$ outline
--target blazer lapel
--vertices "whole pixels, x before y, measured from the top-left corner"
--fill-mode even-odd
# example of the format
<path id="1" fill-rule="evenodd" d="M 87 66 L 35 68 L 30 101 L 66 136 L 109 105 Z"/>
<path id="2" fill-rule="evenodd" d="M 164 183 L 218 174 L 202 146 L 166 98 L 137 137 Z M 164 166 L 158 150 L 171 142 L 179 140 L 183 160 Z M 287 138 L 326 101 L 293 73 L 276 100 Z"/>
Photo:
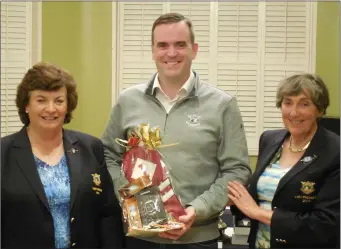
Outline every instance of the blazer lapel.
<path id="1" fill-rule="evenodd" d="M 49 206 L 48 201 L 45 194 L 44 188 L 39 175 L 37 168 L 36 162 L 35 162 L 30 142 L 28 137 L 26 128 L 22 128 L 14 142 L 13 146 L 17 156 L 16 159 L 20 168 L 34 191 L 47 209 L 49 210 Z"/>
<path id="2" fill-rule="evenodd" d="M 281 130 L 280 133 L 275 136 L 266 144 L 261 149 L 266 152 L 262 158 L 258 157 L 258 160 L 256 170 L 253 175 L 249 186 L 249 191 L 252 196 L 256 197 L 257 195 L 257 183 L 260 176 L 263 172 L 264 170 L 269 164 L 282 144 L 285 138 L 288 133 L 287 130 Z"/>
<path id="3" fill-rule="evenodd" d="M 78 137 L 71 131 L 67 130 L 63 130 L 64 136 L 63 134 L 64 149 L 70 174 L 71 194 L 70 206 L 70 210 L 71 210 L 75 201 L 76 196 L 79 184 L 81 180 L 81 155 L 80 157 L 81 152 L 77 143 L 78 141 Z"/>
<path id="4" fill-rule="evenodd" d="M 262 158 L 258 158 L 261 160 L 257 164 L 262 166 L 258 167 L 254 174 L 254 176 L 257 180 L 258 182 L 258 178 L 259 176 L 269 164 L 275 155 L 276 153 L 282 145 L 284 140 L 288 133 L 287 130 L 281 130 L 279 134 L 276 136 L 270 141 L 269 142 L 264 149 L 265 152 L 266 150 L 266 154 Z"/>
<path id="5" fill-rule="evenodd" d="M 324 131 L 323 128 L 318 128 L 318 129 L 312 140 L 310 145 L 299 161 L 283 176 L 278 185 L 275 195 L 279 193 L 288 182 L 297 174 L 309 166 L 318 158 L 319 154 L 319 153 L 323 151 L 321 148 L 324 144 L 324 138 L 323 140 L 324 135 Z"/>

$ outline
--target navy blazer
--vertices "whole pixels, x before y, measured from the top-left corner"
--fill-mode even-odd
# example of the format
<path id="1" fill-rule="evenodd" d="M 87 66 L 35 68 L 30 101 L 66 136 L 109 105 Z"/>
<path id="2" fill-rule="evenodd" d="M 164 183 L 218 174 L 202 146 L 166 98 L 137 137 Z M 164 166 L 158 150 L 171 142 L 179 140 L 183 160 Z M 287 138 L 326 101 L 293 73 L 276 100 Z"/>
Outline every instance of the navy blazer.
<path id="1" fill-rule="evenodd" d="M 322 127 L 319 127 L 313 138 L 308 148 L 300 159 L 280 180 L 272 202 L 272 208 L 274 212 L 271 221 L 271 235 L 270 242 L 271 248 L 327 248 L 339 246 L 340 224 L 340 137 Z M 255 171 L 250 181 L 248 191 L 258 204 L 257 189 L 257 183 L 259 178 L 285 140 L 291 134 L 285 129 L 279 130 L 267 131 L 262 134 L 259 144 L 259 152 L 257 164 Z M 258 225 L 258 220 L 251 220 L 251 228 L 249 238 L 250 247 L 254 247 Z"/>
<path id="2" fill-rule="evenodd" d="M 105 163 L 102 143 L 98 138 L 79 132 L 68 130 L 63 130 L 63 138 L 64 148 L 70 175 L 71 192 L 70 207 L 71 246 L 75 248 L 122 248 L 124 240 L 121 217 L 121 210 L 113 190 L 113 185 Z M 53 220 L 43 186 L 38 173 L 26 128 L 20 131 L 1 139 L 1 248 L 55 248 Z M 93 178 L 94 173 L 100 174 L 100 182 Z"/>

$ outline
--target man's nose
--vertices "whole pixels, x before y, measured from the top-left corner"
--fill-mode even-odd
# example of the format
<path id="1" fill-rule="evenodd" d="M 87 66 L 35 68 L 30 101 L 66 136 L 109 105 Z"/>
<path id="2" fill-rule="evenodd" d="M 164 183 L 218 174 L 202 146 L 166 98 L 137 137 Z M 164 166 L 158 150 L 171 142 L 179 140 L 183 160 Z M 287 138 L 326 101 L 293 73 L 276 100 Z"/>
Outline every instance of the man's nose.
<path id="1" fill-rule="evenodd" d="M 173 57 L 177 55 L 177 51 L 175 47 L 173 46 L 169 46 L 168 50 L 167 51 L 167 55 L 171 57 Z"/>

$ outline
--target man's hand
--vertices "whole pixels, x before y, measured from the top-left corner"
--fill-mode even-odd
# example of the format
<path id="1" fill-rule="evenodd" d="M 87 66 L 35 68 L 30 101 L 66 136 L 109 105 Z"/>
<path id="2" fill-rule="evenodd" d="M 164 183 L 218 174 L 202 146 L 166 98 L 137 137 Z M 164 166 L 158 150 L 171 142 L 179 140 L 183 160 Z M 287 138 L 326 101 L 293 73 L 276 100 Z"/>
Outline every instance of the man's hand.
<path id="1" fill-rule="evenodd" d="M 167 239 L 177 240 L 190 229 L 194 221 L 196 216 L 196 212 L 194 207 L 192 206 L 190 206 L 185 209 L 186 215 L 180 216 L 179 219 L 180 222 L 184 223 L 184 227 L 183 228 L 170 231 L 161 233 L 158 235 L 163 238 L 169 238 Z"/>

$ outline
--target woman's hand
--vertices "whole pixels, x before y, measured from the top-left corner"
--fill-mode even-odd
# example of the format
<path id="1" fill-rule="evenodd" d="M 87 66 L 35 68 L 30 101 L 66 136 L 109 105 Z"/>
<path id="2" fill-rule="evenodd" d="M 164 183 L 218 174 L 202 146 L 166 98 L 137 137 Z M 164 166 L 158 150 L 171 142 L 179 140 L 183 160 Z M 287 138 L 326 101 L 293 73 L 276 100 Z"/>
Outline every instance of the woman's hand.
<path id="1" fill-rule="evenodd" d="M 258 213 L 260 208 L 248 192 L 248 191 L 243 185 L 238 182 L 232 181 L 233 182 L 228 182 L 228 187 L 227 185 L 228 191 L 228 197 L 238 208 L 238 209 L 251 219 L 256 219 L 257 213 Z"/>
<path id="2" fill-rule="evenodd" d="M 243 185 L 238 182 L 232 181 L 233 182 L 229 182 L 227 187 L 228 189 L 228 198 L 237 206 L 239 210 L 251 219 L 254 219 L 259 221 L 265 224 L 270 225 L 273 212 L 272 210 L 266 210 L 258 206 L 254 199 L 251 196 L 248 191 Z"/>

